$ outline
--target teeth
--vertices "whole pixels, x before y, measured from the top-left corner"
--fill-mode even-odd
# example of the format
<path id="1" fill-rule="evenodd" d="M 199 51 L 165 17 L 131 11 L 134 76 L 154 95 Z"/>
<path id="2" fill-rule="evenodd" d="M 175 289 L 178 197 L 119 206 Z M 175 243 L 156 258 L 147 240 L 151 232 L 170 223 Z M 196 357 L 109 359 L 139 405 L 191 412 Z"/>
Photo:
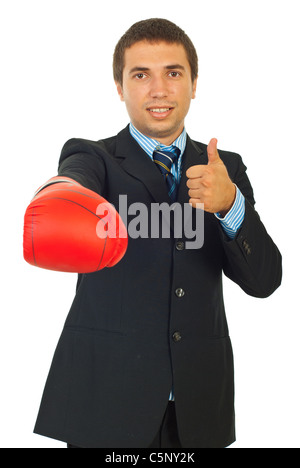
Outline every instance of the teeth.
<path id="1" fill-rule="evenodd" d="M 156 109 L 150 109 L 150 112 L 161 113 L 166 112 L 170 110 L 169 108 L 158 108 Z"/>

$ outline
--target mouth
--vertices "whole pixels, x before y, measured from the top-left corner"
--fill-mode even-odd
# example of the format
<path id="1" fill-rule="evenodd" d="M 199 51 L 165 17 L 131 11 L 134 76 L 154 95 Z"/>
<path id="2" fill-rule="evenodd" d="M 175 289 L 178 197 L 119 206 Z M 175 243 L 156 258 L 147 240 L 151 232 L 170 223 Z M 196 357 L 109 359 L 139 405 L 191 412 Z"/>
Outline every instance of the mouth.
<path id="1" fill-rule="evenodd" d="M 152 108 L 147 108 L 147 110 L 153 118 L 158 119 L 163 119 L 169 116 L 174 108 L 172 107 L 154 107 Z"/>

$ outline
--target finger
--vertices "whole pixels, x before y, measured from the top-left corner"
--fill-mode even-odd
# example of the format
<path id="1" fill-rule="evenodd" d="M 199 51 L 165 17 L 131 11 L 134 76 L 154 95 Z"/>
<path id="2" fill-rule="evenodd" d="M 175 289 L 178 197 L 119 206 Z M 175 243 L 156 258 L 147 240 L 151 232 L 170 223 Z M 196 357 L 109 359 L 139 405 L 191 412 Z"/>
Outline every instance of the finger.
<path id="1" fill-rule="evenodd" d="M 189 189 L 195 189 L 200 188 L 198 187 L 202 184 L 201 183 L 202 178 L 196 178 L 192 179 L 188 179 L 186 184 Z"/>
<path id="2" fill-rule="evenodd" d="M 211 139 L 207 147 L 208 163 L 208 164 L 212 164 L 218 162 L 219 162 L 220 159 L 219 154 L 217 148 L 218 139 L 214 138 L 212 139 Z"/>
<path id="3" fill-rule="evenodd" d="M 200 199 L 202 194 L 202 191 L 199 189 L 190 189 L 188 192 L 189 197 L 193 199 Z"/>
<path id="4" fill-rule="evenodd" d="M 202 165 L 196 165 L 191 167 L 187 170 L 186 175 L 188 179 L 194 179 L 203 177 L 206 171 L 206 167 L 208 166 Z"/>
<path id="5" fill-rule="evenodd" d="M 193 208 L 197 208 L 204 209 L 204 203 L 198 198 L 191 198 L 189 199 L 189 203 Z"/>

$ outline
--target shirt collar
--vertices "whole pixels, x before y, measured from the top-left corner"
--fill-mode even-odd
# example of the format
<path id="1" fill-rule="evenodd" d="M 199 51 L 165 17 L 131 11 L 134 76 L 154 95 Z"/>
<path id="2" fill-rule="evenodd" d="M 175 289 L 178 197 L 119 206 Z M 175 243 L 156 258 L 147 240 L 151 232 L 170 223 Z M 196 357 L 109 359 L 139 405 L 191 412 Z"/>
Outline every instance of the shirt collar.
<path id="1" fill-rule="evenodd" d="M 152 158 L 154 150 L 163 150 L 168 151 L 173 146 L 177 147 L 180 151 L 180 155 L 182 156 L 185 150 L 186 146 L 187 134 L 185 128 L 181 134 L 171 145 L 167 146 L 162 144 L 156 140 L 146 136 L 139 131 L 131 122 L 129 128 L 130 132 L 132 136 L 138 143 L 147 154 Z"/>

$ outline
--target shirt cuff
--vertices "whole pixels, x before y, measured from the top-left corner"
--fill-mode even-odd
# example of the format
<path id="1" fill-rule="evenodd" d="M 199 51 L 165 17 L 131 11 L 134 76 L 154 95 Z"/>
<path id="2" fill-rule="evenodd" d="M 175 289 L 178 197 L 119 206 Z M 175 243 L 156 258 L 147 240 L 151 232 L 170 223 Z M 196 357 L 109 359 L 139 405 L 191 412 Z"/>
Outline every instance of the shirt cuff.
<path id="1" fill-rule="evenodd" d="M 215 215 L 220 222 L 223 229 L 227 235 L 230 239 L 234 239 L 237 232 L 241 226 L 243 222 L 245 214 L 245 199 L 244 197 L 236 185 L 236 198 L 234 203 L 231 209 L 223 219 L 219 213 L 215 213 Z"/>

